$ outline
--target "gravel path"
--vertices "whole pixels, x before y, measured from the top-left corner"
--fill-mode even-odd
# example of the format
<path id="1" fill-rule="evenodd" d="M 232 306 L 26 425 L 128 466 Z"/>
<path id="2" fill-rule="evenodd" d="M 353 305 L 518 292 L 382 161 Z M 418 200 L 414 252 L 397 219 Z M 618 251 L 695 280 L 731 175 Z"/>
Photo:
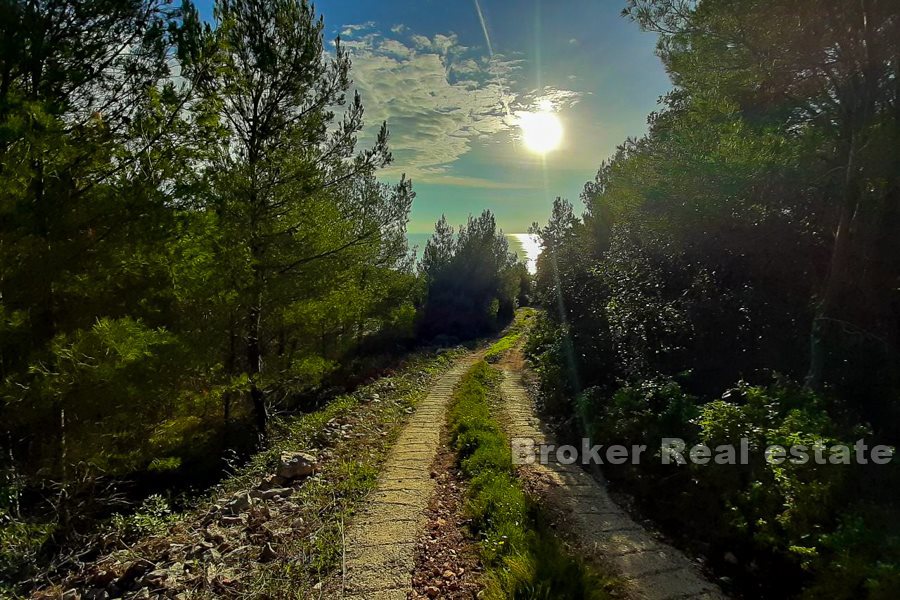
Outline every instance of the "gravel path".
<path id="1" fill-rule="evenodd" d="M 416 543 L 426 524 L 425 511 L 435 488 L 430 469 L 437 453 L 447 405 L 458 380 L 474 362 L 477 355 L 471 354 L 460 360 L 437 381 L 404 428 L 385 465 L 377 490 L 368 497 L 366 507 L 349 527 L 345 537 L 345 559 L 342 597 L 363 600 L 405 600 L 411 589 L 411 579 L 416 557 Z"/>
<path id="2" fill-rule="evenodd" d="M 535 463 L 527 467 L 540 482 L 546 499 L 565 515 L 574 536 L 583 551 L 600 557 L 624 581 L 627 592 L 635 600 L 666 600 L 697 599 L 722 600 L 726 598 L 716 586 L 705 579 L 697 567 L 678 550 L 656 539 L 611 500 L 605 488 L 577 465 L 568 466 L 554 462 L 547 465 Z M 532 401 L 521 379 L 521 370 L 511 361 L 512 368 L 505 368 L 501 391 L 510 437 L 531 438 L 537 444 L 553 442 L 534 413 Z"/>

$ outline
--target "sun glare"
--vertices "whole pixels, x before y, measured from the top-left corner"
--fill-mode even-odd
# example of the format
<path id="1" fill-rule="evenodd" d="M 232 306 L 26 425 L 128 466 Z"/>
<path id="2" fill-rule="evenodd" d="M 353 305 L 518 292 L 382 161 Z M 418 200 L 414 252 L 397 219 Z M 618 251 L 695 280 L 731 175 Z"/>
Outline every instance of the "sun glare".
<path id="1" fill-rule="evenodd" d="M 521 233 L 517 234 L 512 234 L 520 246 L 524 255 L 519 257 L 525 259 L 527 269 L 531 274 L 535 274 L 537 270 L 537 266 L 536 262 L 542 250 L 540 238 L 536 235 L 527 233 Z"/>
<path id="2" fill-rule="evenodd" d="M 563 135 L 563 128 L 560 119 L 546 106 L 542 105 L 540 112 L 523 112 L 518 114 L 521 129 L 525 146 L 531 151 L 540 155 L 544 155 L 555 150 L 560 146 Z"/>

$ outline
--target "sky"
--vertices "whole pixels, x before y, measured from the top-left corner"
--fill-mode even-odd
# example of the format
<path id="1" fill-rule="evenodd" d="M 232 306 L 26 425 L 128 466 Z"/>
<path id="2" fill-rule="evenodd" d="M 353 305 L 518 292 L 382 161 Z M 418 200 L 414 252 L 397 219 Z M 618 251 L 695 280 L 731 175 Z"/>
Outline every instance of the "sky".
<path id="1" fill-rule="evenodd" d="M 360 145 L 370 144 L 381 122 L 387 120 L 394 162 L 381 176 L 386 181 L 397 181 L 403 172 L 412 179 L 416 196 L 408 229 L 411 233 L 431 231 L 436 220 L 444 213 L 453 225 L 464 222 L 467 216 L 491 208 L 505 233 L 525 232 L 532 222 L 545 222 L 556 195 L 576 203 L 583 186 L 624 139 L 645 134 L 647 116 L 672 86 L 654 50 L 656 38 L 620 15 L 625 0 L 320 0 L 314 4 L 324 19 L 328 40 L 339 35 L 353 60 L 352 77 L 365 107 L 367 128 L 360 137 Z M 553 113 L 564 131 L 558 148 L 545 154 L 533 152 L 523 141 L 522 117 L 536 113 Z M 205 17 L 211 16 L 211 0 L 197 3 Z"/>

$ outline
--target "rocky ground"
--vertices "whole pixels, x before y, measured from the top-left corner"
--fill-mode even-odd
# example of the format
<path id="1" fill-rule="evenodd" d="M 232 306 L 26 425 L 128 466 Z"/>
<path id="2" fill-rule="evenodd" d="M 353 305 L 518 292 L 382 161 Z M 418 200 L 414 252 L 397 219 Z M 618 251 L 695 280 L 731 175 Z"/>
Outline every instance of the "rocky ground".
<path id="1" fill-rule="evenodd" d="M 432 383 L 452 359 L 453 352 L 444 357 L 416 363 L 396 375 L 383 378 L 318 413 L 298 417 L 304 422 L 284 425 L 283 439 L 274 449 L 257 457 L 244 471 L 218 488 L 195 510 L 184 516 L 162 533 L 131 542 L 116 541 L 116 549 L 62 577 L 49 581 L 32 594 L 33 598 L 97 599 L 174 598 L 274 598 L 314 596 L 327 576 L 341 566 L 340 540 L 345 522 L 377 483 L 378 472 L 401 428 Z"/>
<path id="2" fill-rule="evenodd" d="M 217 595 L 240 591 L 242 583 L 241 563 L 247 560 L 263 563 L 275 560 L 278 556 L 275 547 L 282 538 L 304 528 L 303 510 L 293 499 L 295 493 L 317 469 L 318 459 L 309 453 L 283 453 L 276 472 L 252 489 L 235 493 L 214 503 L 196 520 L 176 527 L 165 535 L 146 540 L 132 547 L 110 555 L 88 566 L 56 586 L 35 594 L 35 598 L 95 599 L 122 598 L 188 598 L 199 592 Z"/>
<path id="3" fill-rule="evenodd" d="M 469 534 L 468 521 L 463 514 L 465 483 L 456 467 L 454 454 L 447 449 L 446 434 L 443 439 L 442 448 L 434 462 L 431 473 L 436 482 L 436 490 L 426 512 L 427 523 L 425 532 L 416 545 L 416 565 L 412 581 L 413 590 L 409 597 L 413 600 L 428 598 L 441 598 L 451 600 L 468 600 L 476 598 L 483 587 L 480 582 L 482 571 L 475 539 Z"/>

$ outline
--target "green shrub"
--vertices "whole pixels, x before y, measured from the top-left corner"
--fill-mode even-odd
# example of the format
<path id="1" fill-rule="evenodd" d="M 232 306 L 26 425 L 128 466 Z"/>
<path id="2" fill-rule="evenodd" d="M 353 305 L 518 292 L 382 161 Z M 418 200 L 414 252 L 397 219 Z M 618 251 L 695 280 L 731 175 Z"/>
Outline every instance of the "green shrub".
<path id="1" fill-rule="evenodd" d="M 780 382 L 767 387 L 742 384 L 727 394 L 725 399 L 706 404 L 699 419 L 701 442 L 710 446 L 736 443 L 741 437 L 750 440 L 750 465 L 691 467 L 700 488 L 697 493 L 718 497 L 728 518 L 722 520 L 724 536 L 744 541 L 749 551 L 776 556 L 809 575 L 806 597 L 849 598 L 895 598 L 900 574 L 900 520 L 896 515 L 896 500 L 889 497 L 874 503 L 862 487 L 880 481 L 885 489 L 897 489 L 897 468 L 894 464 L 868 469 L 863 465 L 818 464 L 814 459 L 802 464 L 789 461 L 777 465 L 765 460 L 762 453 L 767 446 L 852 446 L 855 440 L 870 437 L 865 427 L 844 425 L 831 416 L 839 412 L 821 397 L 795 384 Z"/>
<path id="2" fill-rule="evenodd" d="M 631 445 L 644 444 L 651 448 L 658 447 L 661 437 L 678 437 L 689 439 L 695 437 L 697 427 L 692 423 L 698 414 L 696 399 L 684 393 L 676 381 L 656 379 L 622 387 L 610 397 L 606 396 L 600 388 L 590 388 L 576 398 L 576 409 L 584 431 L 598 443 Z"/>
<path id="3" fill-rule="evenodd" d="M 791 595 L 807 585 L 806 598 L 895 598 L 900 578 L 900 524 L 895 499 L 885 490 L 898 489 L 900 465 L 866 466 L 784 462 L 775 465 L 764 458 L 768 446 L 853 445 L 854 440 L 872 437 L 866 428 L 853 424 L 829 400 L 793 383 L 780 380 L 765 387 L 741 383 L 715 401 L 701 405 L 672 380 L 654 379 L 625 385 L 610 394 L 595 386 L 576 396 L 574 410 L 580 430 L 598 444 L 646 444 L 652 454 L 664 437 L 681 437 L 688 447 L 700 443 L 712 448 L 722 445 L 739 447 L 742 439 L 749 440 L 749 464 L 726 465 L 710 464 L 666 465 L 648 453 L 639 465 L 604 465 L 605 474 L 625 484 L 647 511 L 690 544 L 696 544 L 733 577 L 755 577 L 721 561 L 726 552 L 737 556 L 741 565 L 755 564 L 757 569 L 794 574 L 790 584 L 779 587 L 779 593 Z"/>
<path id="4" fill-rule="evenodd" d="M 18 520 L 0 508 L 0 597 L 4 597 L 4 587 L 8 586 L 11 594 L 13 586 L 23 579 L 31 575 L 37 554 L 53 533 L 54 527 L 51 523 L 29 523 Z"/>
<path id="5" fill-rule="evenodd" d="M 577 393 L 576 386 L 578 379 L 573 362 L 568 360 L 571 345 L 567 337 L 564 327 L 556 324 L 547 317 L 543 316 L 538 318 L 530 331 L 524 346 L 524 351 L 539 376 L 541 391 L 544 402 L 550 414 L 570 416 L 571 412 L 570 399 Z"/>
<path id="6" fill-rule="evenodd" d="M 119 514 L 114 515 L 112 519 L 112 526 L 119 534 L 128 537 L 161 534 L 173 523 L 178 520 L 179 515 L 173 512 L 167 499 L 157 494 L 146 497 L 139 509 L 127 516 Z"/>
<path id="7" fill-rule="evenodd" d="M 811 448 L 815 445 L 852 444 L 848 437 L 841 440 L 841 432 L 825 411 L 823 401 L 813 393 L 792 385 L 775 384 L 769 387 L 741 385 L 727 394 L 727 398 L 704 405 L 699 421 L 701 442 L 711 447 L 723 444 L 739 444 L 742 438 L 749 440 L 750 460 L 748 465 L 721 465 L 691 466 L 696 478 L 720 497 L 726 509 L 732 511 L 731 526 L 763 548 L 792 556 L 794 560 L 805 563 L 807 557 L 816 553 L 822 534 L 833 528 L 835 518 L 846 504 L 848 490 L 846 486 L 853 466 L 818 465 L 812 460 L 803 465 L 788 461 L 778 465 L 765 460 L 764 449 L 772 445 L 803 445 Z"/>
<path id="8" fill-rule="evenodd" d="M 900 517 L 896 510 L 869 507 L 865 509 L 859 509 L 840 519 L 838 525 L 833 531 L 822 536 L 820 549 L 812 559 L 811 569 L 817 574 L 812 584 L 803 595 L 804 599 L 830 598 L 836 600 L 854 600 L 858 598 L 867 598 L 871 600 L 891 600 L 896 599 L 900 584 Z"/>

